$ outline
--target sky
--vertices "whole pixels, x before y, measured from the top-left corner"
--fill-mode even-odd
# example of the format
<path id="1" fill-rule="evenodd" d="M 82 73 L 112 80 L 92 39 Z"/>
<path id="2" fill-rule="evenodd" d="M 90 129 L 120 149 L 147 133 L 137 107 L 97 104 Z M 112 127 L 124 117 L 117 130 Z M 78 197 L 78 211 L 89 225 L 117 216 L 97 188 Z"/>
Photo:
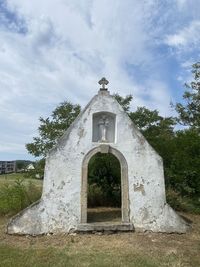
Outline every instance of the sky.
<path id="1" fill-rule="evenodd" d="M 169 116 L 174 114 L 169 102 L 181 102 L 184 89 L 183 84 L 191 79 L 191 65 L 200 59 L 200 0 L 91 0 L 36 0 L 32 1 L 22 0 L 0 0 L 0 160 L 35 159 L 26 151 L 25 144 L 32 142 L 33 137 L 38 135 L 39 117 L 49 117 L 53 109 L 61 103 L 66 100 L 84 107 L 99 89 L 98 81 L 104 76 L 109 80 L 109 91 L 124 96 L 128 94 L 133 94 L 132 109 L 134 110 L 139 106 L 145 106 L 150 109 L 157 109 L 162 116 Z"/>

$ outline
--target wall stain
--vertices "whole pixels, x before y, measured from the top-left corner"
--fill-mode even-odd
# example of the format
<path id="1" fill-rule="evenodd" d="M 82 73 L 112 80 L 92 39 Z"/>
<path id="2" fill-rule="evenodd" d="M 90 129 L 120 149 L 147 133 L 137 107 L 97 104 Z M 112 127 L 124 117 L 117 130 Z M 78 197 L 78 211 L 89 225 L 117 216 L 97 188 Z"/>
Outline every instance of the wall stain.
<path id="1" fill-rule="evenodd" d="M 79 138 L 82 138 L 84 135 L 84 128 L 80 127 L 78 130 L 78 134 Z"/>
<path id="2" fill-rule="evenodd" d="M 141 192 L 143 196 L 146 194 L 144 189 L 144 185 L 142 184 L 137 184 L 139 183 L 135 184 L 134 185 L 134 191 L 137 192 Z"/>

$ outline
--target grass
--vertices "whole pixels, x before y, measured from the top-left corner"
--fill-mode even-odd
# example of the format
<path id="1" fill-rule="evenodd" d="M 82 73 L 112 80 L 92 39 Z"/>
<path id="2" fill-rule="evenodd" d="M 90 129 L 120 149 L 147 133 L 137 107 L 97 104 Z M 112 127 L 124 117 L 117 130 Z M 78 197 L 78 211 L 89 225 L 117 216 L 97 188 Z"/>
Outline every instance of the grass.
<path id="1" fill-rule="evenodd" d="M 2 179 L 6 179 L 10 180 L 15 179 L 23 178 L 24 174 L 25 173 L 11 173 L 7 174 L 1 174 L 0 177 Z"/>
<path id="2" fill-rule="evenodd" d="M 39 267 L 52 266 L 57 266 L 55 267 L 63 266 L 71 266 L 75 267 L 84 266 L 89 266 L 93 267 L 97 266 L 101 267 L 106 266 L 128 266 L 147 267 L 160 266 L 160 262 L 155 263 L 154 260 L 150 259 L 147 257 L 142 257 L 139 255 L 123 255 L 116 257 L 115 252 L 96 251 L 90 252 L 85 251 L 79 252 L 72 251 L 68 248 L 60 249 L 56 249 L 51 247 L 46 249 L 36 250 L 38 249 L 31 249 L 21 250 L 23 249 L 10 248 L 5 246 L 1 250 L 0 262 L 0 266 L 14 266 L 18 267 L 25 266 L 23 267 L 35 266 Z"/>
<path id="3" fill-rule="evenodd" d="M 42 189 L 42 181 L 34 179 L 25 179 L 23 178 L 23 174 L 20 174 L 16 173 L 18 174 L 1 175 L 0 178 L 0 215 L 4 215 L 8 214 L 12 215 L 18 212 L 26 207 L 40 198 Z"/>
<path id="4" fill-rule="evenodd" d="M 23 177 L 26 175 L 23 173 L 13 173 L 9 174 L 1 174 L 0 177 L 0 188 L 3 184 L 8 183 L 9 183 L 9 184 L 16 181 L 17 180 L 25 180 L 26 182 L 31 181 L 36 185 L 41 187 L 43 182 L 44 181 L 37 179 L 27 178 Z"/>
<path id="5" fill-rule="evenodd" d="M 37 237 L 8 235 L 4 232 L 8 219 L 5 217 L 0 217 L 0 266 L 6 267 L 31 266 L 35 267 L 60 266 L 81 266 L 102 267 L 106 266 L 111 267 L 133 267 L 131 266 L 140 267 L 195 267 L 200 266 L 200 215 L 193 215 L 183 214 L 193 221 L 193 227 L 190 232 L 183 234 L 162 234 L 146 232 L 147 233 L 135 233 L 97 234 L 74 234 L 46 235 Z"/>
<path id="6" fill-rule="evenodd" d="M 187 233 L 182 235 L 178 234 L 166 234 L 146 232 L 144 233 L 137 233 L 133 232 L 127 233 L 105 234 L 74 234 L 47 235 L 34 237 L 28 236 L 7 235 L 5 232 L 6 226 L 11 215 L 10 211 L 0 216 L 0 267 L 16 267 L 20 266 L 29 267 L 40 267 L 81 266 L 102 267 L 106 266 L 113 267 L 167 267 L 195 267 L 200 266 L 200 215 L 195 214 L 181 213 L 186 217 L 193 222 L 191 230 Z M 21 180 L 18 173 L 17 177 L 14 175 L 0 176 L 0 192 L 2 188 L 9 192 L 8 196 L 16 203 L 20 203 L 19 199 L 13 196 L 14 191 L 19 191 L 19 197 L 25 192 L 31 197 L 31 192 L 35 196 L 35 192 L 41 192 L 42 185 L 42 181 L 33 179 L 29 179 Z M 0 208 L 2 201 L 0 197 Z"/>

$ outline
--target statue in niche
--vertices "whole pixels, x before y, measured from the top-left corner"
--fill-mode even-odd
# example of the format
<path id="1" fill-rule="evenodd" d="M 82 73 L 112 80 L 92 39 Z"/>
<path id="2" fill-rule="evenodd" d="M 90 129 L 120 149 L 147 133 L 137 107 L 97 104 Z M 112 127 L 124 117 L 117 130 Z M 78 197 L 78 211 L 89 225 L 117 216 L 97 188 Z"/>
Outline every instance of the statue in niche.
<path id="1" fill-rule="evenodd" d="M 98 123 L 99 129 L 99 142 L 106 142 L 107 140 L 107 131 L 109 123 L 109 120 L 104 114 L 100 119 Z"/>

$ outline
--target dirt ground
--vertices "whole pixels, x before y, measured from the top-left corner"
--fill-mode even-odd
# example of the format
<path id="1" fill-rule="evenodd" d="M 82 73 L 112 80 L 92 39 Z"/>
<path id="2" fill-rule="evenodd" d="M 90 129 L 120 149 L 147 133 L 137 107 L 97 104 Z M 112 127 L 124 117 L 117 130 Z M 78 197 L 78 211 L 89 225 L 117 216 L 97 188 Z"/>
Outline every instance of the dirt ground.
<path id="1" fill-rule="evenodd" d="M 156 262 L 162 262 L 163 257 L 163 264 L 153 265 L 148 266 L 181 266 L 188 267 L 192 266 L 196 267 L 200 266 L 200 215 L 183 214 L 186 218 L 192 221 L 192 226 L 189 232 L 185 234 L 167 234 L 147 232 L 143 233 L 130 232 L 110 234 L 99 233 L 93 234 L 73 234 L 47 235 L 34 237 L 28 236 L 19 236 L 9 235 L 5 233 L 5 228 L 8 220 L 5 216 L 0 218 L 0 254 L 1 252 L 1 247 L 6 247 L 25 250 L 30 248 L 39 250 L 51 247 L 55 249 L 63 249 L 68 247 L 70 253 L 89 253 L 92 255 L 99 252 L 99 251 L 104 252 L 110 251 L 112 255 L 128 257 L 128 255 L 139 255 L 142 257 L 149 257 L 156 260 Z M 123 266 L 134 266 L 128 263 Z M 81 265 L 84 266 L 93 266 L 91 265 Z M 170 260 L 166 262 L 166 259 L 172 259 Z M 123 265 L 115 265 L 119 267 Z M 110 266 L 108 265 L 101 265 L 104 266 Z M 102 266 L 100 265 L 94 265 L 97 266 Z"/>
<path id="2" fill-rule="evenodd" d="M 121 220 L 121 210 L 120 208 L 106 207 L 99 207 L 97 208 L 88 208 L 87 211 L 87 219 L 88 223 L 97 222 L 120 222 Z"/>

